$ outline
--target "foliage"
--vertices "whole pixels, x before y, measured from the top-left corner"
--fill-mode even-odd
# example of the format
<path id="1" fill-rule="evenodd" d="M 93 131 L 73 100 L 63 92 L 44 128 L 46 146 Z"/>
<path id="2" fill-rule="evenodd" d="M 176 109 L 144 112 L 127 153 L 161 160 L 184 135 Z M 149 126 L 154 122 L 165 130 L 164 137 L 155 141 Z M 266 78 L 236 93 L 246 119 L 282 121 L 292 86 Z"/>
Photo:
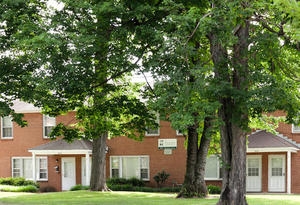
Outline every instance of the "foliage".
<path id="1" fill-rule="evenodd" d="M 136 177 L 133 177 L 128 179 L 124 178 L 109 178 L 107 181 L 108 186 L 113 185 L 128 185 L 132 186 L 141 187 L 145 186 L 145 182 L 143 180 L 135 178 Z"/>
<path id="2" fill-rule="evenodd" d="M 86 190 L 89 190 L 89 186 L 85 186 L 80 184 L 78 184 L 76 185 L 72 187 L 71 187 L 70 191 Z"/>
<path id="3" fill-rule="evenodd" d="M 221 192 L 221 188 L 218 186 L 212 185 L 208 185 L 207 187 L 209 194 L 220 194 Z"/>
<path id="4" fill-rule="evenodd" d="M 37 192 L 39 191 L 38 187 L 37 187 L 33 185 L 18 186 L 6 185 L 0 185 L 0 191 L 5 192 Z"/>
<path id="5" fill-rule="evenodd" d="M 53 192 L 57 192 L 56 188 L 52 186 L 44 186 L 40 188 L 40 192 L 42 193 Z"/>
<path id="6" fill-rule="evenodd" d="M 39 184 L 38 183 L 31 180 L 26 180 L 25 178 L 21 177 L 8 177 L 6 178 L 0 178 L 0 184 L 3 185 L 21 186 L 34 185 L 32 186 L 39 187 Z"/>
<path id="7" fill-rule="evenodd" d="M 162 171 L 157 173 L 153 178 L 156 182 L 158 187 L 160 187 L 165 183 L 168 178 L 169 178 L 170 174 L 163 170 Z"/>

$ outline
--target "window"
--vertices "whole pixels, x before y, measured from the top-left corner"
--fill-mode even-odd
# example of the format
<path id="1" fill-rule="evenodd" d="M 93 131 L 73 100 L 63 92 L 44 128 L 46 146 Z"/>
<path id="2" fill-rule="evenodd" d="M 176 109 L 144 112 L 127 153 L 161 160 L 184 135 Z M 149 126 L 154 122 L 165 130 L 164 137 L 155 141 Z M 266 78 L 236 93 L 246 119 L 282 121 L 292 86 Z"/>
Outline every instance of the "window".
<path id="1" fill-rule="evenodd" d="M 2 126 L 1 133 L 1 138 L 5 139 L 9 139 L 13 138 L 13 125 L 12 118 L 10 116 L 6 116 L 1 118 L 1 128 Z"/>
<path id="2" fill-rule="evenodd" d="M 292 133 L 300 133 L 300 126 L 298 125 L 296 125 L 292 124 Z"/>
<path id="3" fill-rule="evenodd" d="M 156 117 L 156 121 L 155 121 L 158 125 L 158 127 L 147 127 L 147 130 L 145 135 L 148 136 L 158 136 L 160 134 L 159 130 L 160 132 L 159 127 L 159 116 L 157 113 Z"/>
<path id="4" fill-rule="evenodd" d="M 222 174 L 221 173 L 219 157 L 216 155 L 212 155 L 207 158 L 205 170 L 205 179 L 220 179 Z"/>
<path id="5" fill-rule="evenodd" d="M 183 134 L 184 133 L 180 130 L 176 130 L 176 135 L 178 136 L 182 136 Z"/>
<path id="6" fill-rule="evenodd" d="M 127 178 L 135 177 L 139 179 L 145 180 L 149 180 L 149 156 L 111 156 L 110 159 L 110 169 L 111 177 Z"/>
<path id="7" fill-rule="evenodd" d="M 23 177 L 29 180 L 31 180 L 33 179 L 32 174 L 33 174 L 32 169 L 32 158 L 28 157 L 19 157 L 17 158 L 12 158 L 12 176 L 15 177 Z M 47 158 L 45 157 L 39 157 L 37 158 L 36 159 L 36 172 L 37 176 L 36 179 L 39 180 L 47 180 L 48 176 L 48 167 Z"/>
<path id="8" fill-rule="evenodd" d="M 44 115 L 43 118 L 43 134 L 44 138 L 49 138 L 50 136 L 50 134 L 52 130 L 56 125 L 56 121 L 55 117 L 51 117 L 47 115 Z"/>

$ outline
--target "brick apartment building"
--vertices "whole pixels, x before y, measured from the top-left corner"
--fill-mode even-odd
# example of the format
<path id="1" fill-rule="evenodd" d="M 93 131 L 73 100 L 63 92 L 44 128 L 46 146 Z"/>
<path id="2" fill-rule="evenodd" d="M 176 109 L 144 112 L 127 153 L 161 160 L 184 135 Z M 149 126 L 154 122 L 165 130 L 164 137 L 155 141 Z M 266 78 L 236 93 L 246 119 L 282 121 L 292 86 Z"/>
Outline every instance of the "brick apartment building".
<path id="1" fill-rule="evenodd" d="M 53 118 L 41 114 L 40 110 L 29 104 L 19 102 L 13 107 L 16 111 L 24 113 L 24 119 L 28 121 L 28 126 L 24 128 L 19 127 L 8 117 L 1 118 L 0 159 L 0 177 L 15 177 L 19 176 L 38 181 L 42 187 L 54 187 L 57 191 L 68 190 L 76 184 L 88 184 L 90 176 L 91 158 L 92 150 L 91 141 L 77 140 L 70 144 L 62 140 L 51 141 L 48 136 L 52 127 L 61 122 L 65 124 L 71 124 L 75 122 L 75 112 Z M 107 164 L 106 169 L 107 177 L 122 177 L 126 178 L 135 177 L 143 179 L 150 186 L 155 186 L 154 175 L 163 170 L 171 174 L 165 186 L 172 186 L 183 183 L 186 159 L 185 137 L 177 131 L 172 129 L 169 122 L 159 121 L 160 127 L 156 130 L 150 130 L 146 135 L 143 141 L 137 141 L 123 137 L 115 137 L 107 141 L 108 147 L 106 157 Z M 267 192 L 300 193 L 300 175 L 297 171 L 300 165 L 300 154 L 299 150 L 300 136 L 300 127 L 281 123 L 278 129 L 278 136 L 264 131 L 258 131 L 251 134 L 248 139 L 247 162 L 247 192 Z M 206 184 L 221 184 L 222 176 L 218 156 L 212 155 L 208 157 L 206 168 Z M 279 116 L 285 114 L 281 112 L 275 112 Z"/>

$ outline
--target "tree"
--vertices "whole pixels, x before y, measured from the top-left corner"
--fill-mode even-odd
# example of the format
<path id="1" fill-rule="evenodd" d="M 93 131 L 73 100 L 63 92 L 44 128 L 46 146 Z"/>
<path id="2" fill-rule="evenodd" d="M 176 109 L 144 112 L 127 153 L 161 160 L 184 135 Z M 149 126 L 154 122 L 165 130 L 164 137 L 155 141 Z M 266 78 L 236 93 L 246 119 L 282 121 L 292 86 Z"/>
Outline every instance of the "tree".
<path id="1" fill-rule="evenodd" d="M 18 4 L 35 9 L 30 15 L 18 20 L 23 20 L 16 26 L 16 31 L 9 37 L 13 39 L 13 48 L 18 51 L 9 58 L 19 67 L 26 65 L 29 70 L 28 75 L 20 75 L 30 85 L 31 95 L 25 95 L 18 89 L 14 90 L 21 99 L 43 108 L 44 113 L 55 116 L 70 111 L 76 110 L 77 126 L 71 127 L 60 124 L 54 129 L 52 136 L 63 136 L 66 140 L 71 141 L 75 138 L 93 139 L 93 149 L 91 183 L 91 190 L 106 190 L 105 177 L 105 156 L 106 140 L 108 135 L 115 136 L 123 135 L 139 139 L 145 133 L 147 126 L 154 126 L 154 119 L 146 106 L 139 98 L 137 94 L 139 87 L 129 83 L 125 76 L 136 68 L 147 47 L 138 43 L 136 39 L 147 37 L 151 41 L 151 37 L 143 27 L 145 25 L 139 25 L 140 17 L 146 10 L 129 2 L 99 1 L 66 1 L 59 2 L 61 7 L 50 8 L 48 2 L 32 1 L 18 1 Z M 3 2 L 2 6 L 11 5 L 11 2 Z M 14 61 L 17 57 L 21 61 Z M 10 24 L 6 26 L 10 28 Z"/>
<path id="2" fill-rule="evenodd" d="M 28 6 L 24 2 L 20 1 L 2 1 L 0 10 L 1 14 L 0 19 L 0 63 L 1 67 L 0 72 L 0 90 L 1 94 L 0 101 L 0 116 L 11 116 L 14 121 L 18 123 L 22 127 L 27 125 L 26 121 L 22 120 L 23 114 L 17 113 L 12 109 L 13 101 L 24 95 L 28 96 L 31 94 L 30 83 L 26 80 L 26 76 L 30 76 L 32 71 L 30 67 L 34 62 L 24 56 L 20 56 L 18 50 L 15 45 L 15 40 L 14 36 L 19 32 L 19 28 L 22 24 L 25 19 L 30 19 L 33 21 L 38 20 L 31 14 L 38 12 L 36 8 Z"/>
<path id="3" fill-rule="evenodd" d="M 249 131 L 249 118 L 258 118 L 264 113 L 271 112 L 279 109 L 287 112 L 287 122 L 293 122 L 297 117 L 299 106 L 299 72 L 297 68 L 299 64 L 299 44 L 291 29 L 286 33 L 286 28 L 291 28 L 295 16 L 285 13 L 284 10 L 271 2 L 263 1 L 248 2 L 238 1 L 216 1 L 209 5 L 202 2 L 201 6 L 191 1 L 181 5 L 174 3 L 179 8 L 177 13 L 170 14 L 167 18 L 173 31 L 164 33 L 167 42 L 159 52 L 149 57 L 149 62 L 145 63 L 158 76 L 163 75 L 175 91 L 168 96 L 171 102 L 168 104 L 173 106 L 173 101 L 180 99 L 176 92 L 187 84 L 185 89 L 194 91 L 194 96 L 200 97 L 196 101 L 209 102 L 214 106 L 204 103 L 203 107 L 199 106 L 197 111 L 201 110 L 207 106 L 216 110 L 220 124 L 223 173 L 223 184 L 221 196 L 218 204 L 247 204 L 245 196 L 246 190 L 245 186 L 246 172 L 246 136 Z M 193 83 L 187 85 L 189 73 L 193 74 L 194 79 L 201 78 L 202 83 L 194 90 Z M 185 105 L 191 109 L 194 102 L 185 94 L 187 101 L 183 101 L 181 108 Z M 200 112 L 205 117 L 209 117 L 212 112 Z M 203 95 L 203 90 L 207 91 L 211 95 Z M 199 142 L 195 139 L 191 146 Z M 187 69 L 193 66 L 198 69 Z M 187 118 L 191 123 L 193 118 Z M 174 112 L 181 110 L 177 107 Z M 163 98 L 163 94 L 157 96 Z M 188 157 L 193 153 L 188 153 Z"/>

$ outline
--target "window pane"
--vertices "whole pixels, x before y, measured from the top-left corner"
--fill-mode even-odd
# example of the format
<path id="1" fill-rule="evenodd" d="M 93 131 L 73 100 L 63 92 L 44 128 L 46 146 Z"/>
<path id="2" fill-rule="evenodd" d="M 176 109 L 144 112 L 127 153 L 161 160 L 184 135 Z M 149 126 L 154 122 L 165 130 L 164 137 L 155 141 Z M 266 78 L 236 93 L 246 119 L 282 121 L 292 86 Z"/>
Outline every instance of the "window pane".
<path id="1" fill-rule="evenodd" d="M 55 126 L 56 124 L 56 118 L 55 117 L 51 117 L 46 115 L 44 115 L 44 126 Z"/>
<path id="2" fill-rule="evenodd" d="M 158 128 L 148 128 L 146 134 L 149 135 L 158 135 L 159 133 L 159 132 Z"/>
<path id="3" fill-rule="evenodd" d="M 139 178 L 140 176 L 140 167 L 139 158 L 137 157 L 123 157 L 122 160 L 122 177 L 125 178 L 129 178 L 134 177 Z"/>
<path id="4" fill-rule="evenodd" d="M 111 176 L 114 178 L 119 178 L 119 169 L 112 169 Z"/>
<path id="5" fill-rule="evenodd" d="M 47 159 L 45 158 L 40 158 L 39 161 L 39 179 L 47 179 Z"/>
<path id="6" fill-rule="evenodd" d="M 207 158 L 205 170 L 205 178 L 214 178 L 214 179 L 218 178 L 218 172 L 219 168 L 218 163 L 219 163 L 218 158 L 217 156 L 211 156 Z"/>
<path id="7" fill-rule="evenodd" d="M 3 128 L 3 136 L 1 137 L 6 138 L 11 138 L 12 136 L 12 128 Z"/>
<path id="8" fill-rule="evenodd" d="M 43 124 L 44 128 L 44 137 L 49 137 L 51 132 L 54 127 L 55 125 L 56 127 L 56 119 L 55 117 L 51 117 L 46 115 L 44 115 L 44 120 Z"/>
<path id="9" fill-rule="evenodd" d="M 52 126 L 47 126 L 45 127 L 44 128 L 44 136 L 46 137 L 50 137 L 50 134 L 52 130 L 54 127 Z"/>
<path id="10" fill-rule="evenodd" d="M 8 116 L 6 116 L 2 118 L 3 120 L 3 127 L 12 127 L 12 118 Z"/>
<path id="11" fill-rule="evenodd" d="M 21 160 L 19 159 L 13 159 L 13 177 L 20 177 L 21 175 Z"/>
<path id="12" fill-rule="evenodd" d="M 140 170 L 141 174 L 140 178 L 143 179 L 149 179 L 148 175 L 149 177 L 148 173 L 148 169 L 142 169 Z"/>
<path id="13" fill-rule="evenodd" d="M 111 167 L 114 169 L 118 169 L 119 167 L 119 157 L 111 157 Z"/>

